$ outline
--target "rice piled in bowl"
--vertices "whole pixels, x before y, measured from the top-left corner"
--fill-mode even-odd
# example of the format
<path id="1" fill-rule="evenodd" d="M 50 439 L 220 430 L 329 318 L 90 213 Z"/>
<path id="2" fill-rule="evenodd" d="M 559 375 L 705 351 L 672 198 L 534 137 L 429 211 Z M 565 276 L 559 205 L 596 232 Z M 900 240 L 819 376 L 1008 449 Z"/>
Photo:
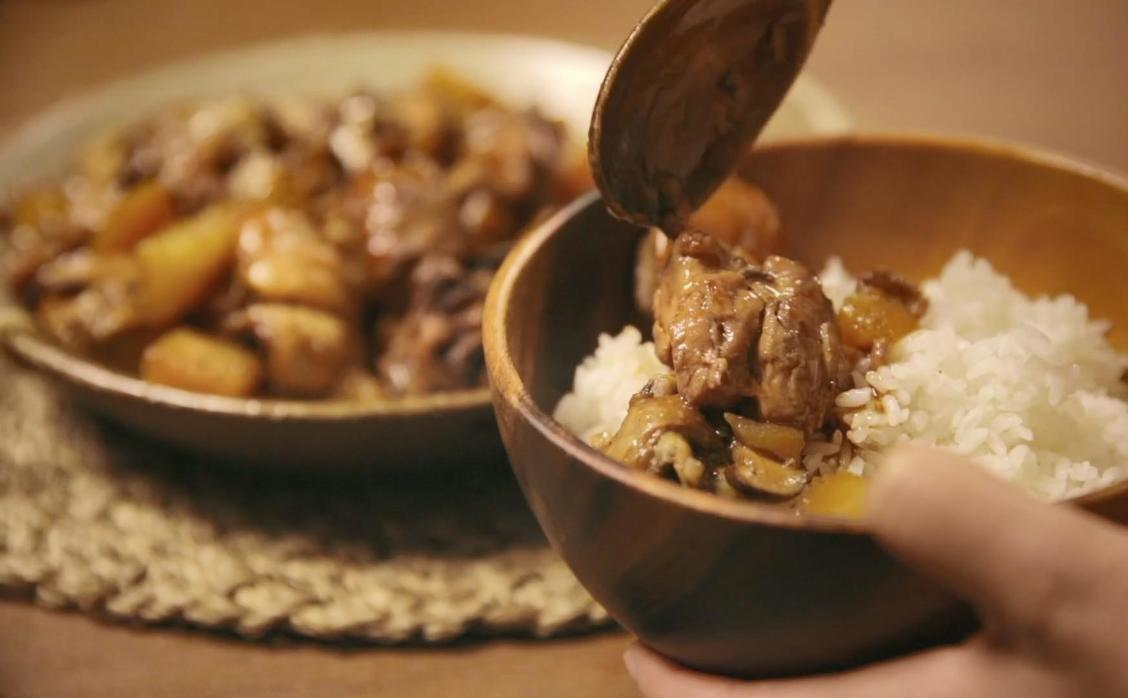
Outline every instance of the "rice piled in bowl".
<path id="1" fill-rule="evenodd" d="M 844 428 L 834 432 L 830 440 L 809 443 L 803 465 L 812 473 L 841 469 L 860 475 L 872 473 L 881 450 L 899 441 L 918 441 L 969 457 L 1000 476 L 1045 499 L 1062 499 L 1104 486 L 1128 474 L 1128 387 L 1121 378 L 1128 369 L 1128 356 L 1116 352 L 1105 337 L 1111 323 L 1089 318 L 1087 307 L 1071 296 L 1029 298 L 1014 288 L 1007 277 L 994 270 L 988 262 L 965 251 L 956 254 L 937 277 L 921 285 L 930 305 L 919 329 L 902 338 L 891 350 L 887 365 L 853 377 L 854 387 L 839 394 L 836 403 Z M 615 433 L 626 414 L 630 397 L 652 377 L 667 370 L 637 327 L 627 327 L 616 336 L 602 335 L 597 350 L 576 369 L 573 390 L 558 403 L 554 418 L 589 443 L 603 433 Z M 857 283 L 837 259 L 832 259 L 820 275 L 824 291 L 838 309 Z"/>

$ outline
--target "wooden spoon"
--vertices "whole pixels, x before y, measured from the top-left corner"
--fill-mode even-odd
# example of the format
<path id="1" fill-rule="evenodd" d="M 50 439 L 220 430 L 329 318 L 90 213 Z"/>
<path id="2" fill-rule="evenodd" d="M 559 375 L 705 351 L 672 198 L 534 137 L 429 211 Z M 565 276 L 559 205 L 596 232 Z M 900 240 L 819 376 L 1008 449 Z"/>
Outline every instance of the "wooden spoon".
<path id="1" fill-rule="evenodd" d="M 614 60 L 604 80 L 594 110 L 589 137 L 589 157 L 598 187 L 613 215 L 642 226 L 657 226 L 674 235 L 681 230 L 690 214 L 699 207 L 734 168 L 745 144 L 753 140 L 775 112 L 805 61 L 832 0 L 661 0 L 631 33 Z"/>

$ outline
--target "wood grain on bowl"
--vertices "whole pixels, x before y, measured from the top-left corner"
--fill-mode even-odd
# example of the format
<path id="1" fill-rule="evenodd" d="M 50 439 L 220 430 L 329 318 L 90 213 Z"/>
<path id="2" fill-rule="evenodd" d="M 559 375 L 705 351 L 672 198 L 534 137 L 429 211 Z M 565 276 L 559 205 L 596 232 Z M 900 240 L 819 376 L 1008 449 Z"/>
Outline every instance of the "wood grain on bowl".
<path id="1" fill-rule="evenodd" d="M 570 388 L 573 370 L 601 334 L 638 321 L 633 315 L 630 272 L 639 231 L 612 219 L 593 195 L 559 213 L 520 243 L 501 269 L 486 304 L 485 343 L 497 414 L 512 466 L 543 529 L 583 583 L 617 620 L 657 650 L 690 666 L 721 673 L 762 676 L 827 670 L 906 649 L 968 627 L 967 609 L 885 554 L 860 524 L 799 515 L 770 505 L 730 501 L 627 470 L 582 443 L 548 417 L 560 396 Z M 1128 334 L 1128 295 L 1116 292 L 1116 280 L 1128 273 L 1128 185 L 1082 167 L 1014 149 L 926 138 L 855 137 L 779 144 L 756 151 L 741 172 L 767 191 L 779 207 L 792 253 L 817 267 L 832 253 L 859 269 L 885 265 L 919 279 L 934 273 L 958 248 L 967 247 L 991 260 L 1027 291 L 1069 292 L 1115 323 L 1121 349 Z M 1116 486 L 1081 499 L 1080 504 L 1114 519 L 1128 520 L 1128 487 Z M 1081 240 L 1094 246 L 1089 253 L 1073 249 Z"/>

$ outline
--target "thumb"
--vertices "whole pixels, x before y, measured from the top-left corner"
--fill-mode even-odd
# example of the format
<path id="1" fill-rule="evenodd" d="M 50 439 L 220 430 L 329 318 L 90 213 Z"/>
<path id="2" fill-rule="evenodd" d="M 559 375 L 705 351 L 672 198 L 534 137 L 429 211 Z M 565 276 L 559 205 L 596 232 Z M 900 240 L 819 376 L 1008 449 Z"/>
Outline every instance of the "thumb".
<path id="1" fill-rule="evenodd" d="M 1070 507 L 1037 501 L 965 460 L 935 450 L 903 445 L 891 451 L 871 487 L 868 517 L 878 540 L 893 554 L 979 609 L 989 622 L 1026 629 L 1053 621 L 1054 614 L 1089 588 L 1093 570 L 1084 563 L 1100 559 L 1119 548 L 1118 532 L 1113 526 Z"/>

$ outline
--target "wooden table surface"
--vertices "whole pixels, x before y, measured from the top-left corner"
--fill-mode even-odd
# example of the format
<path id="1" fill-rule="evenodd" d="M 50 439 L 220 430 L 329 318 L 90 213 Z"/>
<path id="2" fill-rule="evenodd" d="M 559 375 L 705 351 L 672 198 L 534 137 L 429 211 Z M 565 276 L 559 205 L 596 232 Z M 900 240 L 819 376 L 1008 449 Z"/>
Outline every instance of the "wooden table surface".
<path id="1" fill-rule="evenodd" d="M 865 129 L 937 130 L 983 135 L 1038 144 L 1128 173 L 1128 3 L 1123 0 L 838 0 L 809 66 L 849 105 Z M 77 614 L 51 612 L 11 600 L 0 601 L 0 696 L 275 696 L 635 696 L 619 660 L 628 639 L 619 632 L 550 642 L 492 641 L 440 650 L 408 649 L 335 650 L 315 645 L 259 646 L 193 632 L 133 629 L 103 625 Z M 614 48 L 651 0 L 341 0 L 313 3 L 290 0 L 0 0 L 0 129 L 14 125 L 63 96 L 150 65 L 255 40 L 307 33 L 392 27 L 442 27 L 542 34 Z"/>

